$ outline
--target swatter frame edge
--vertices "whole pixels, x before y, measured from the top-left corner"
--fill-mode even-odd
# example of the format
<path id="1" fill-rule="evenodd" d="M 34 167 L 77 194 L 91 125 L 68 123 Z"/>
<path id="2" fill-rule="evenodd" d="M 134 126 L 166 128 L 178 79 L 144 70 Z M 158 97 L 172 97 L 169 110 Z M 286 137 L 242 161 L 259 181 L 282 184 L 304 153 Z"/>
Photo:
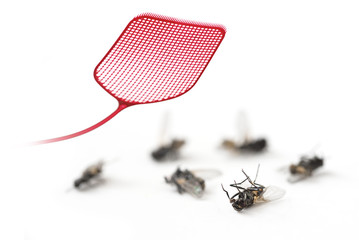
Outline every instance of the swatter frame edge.
<path id="1" fill-rule="evenodd" d="M 223 38 L 226 32 L 226 28 L 224 25 L 220 24 L 208 23 L 197 21 L 190 20 L 186 20 L 178 18 L 166 16 L 160 14 L 148 13 L 144 13 L 140 14 L 131 21 L 136 20 L 141 18 L 148 17 L 159 20 L 165 20 L 169 22 L 176 23 L 193 26 L 198 26 L 210 28 L 215 28 L 219 30 L 223 34 Z"/>
<path id="2" fill-rule="evenodd" d="M 206 23 L 176 18 L 150 13 L 142 13 L 137 16 L 130 21 L 126 26 L 120 35 L 112 45 L 111 47 L 105 55 L 101 60 L 96 66 L 93 72 L 94 77 L 97 83 L 107 92 L 118 101 L 120 105 L 123 104 L 129 106 L 140 104 L 146 104 L 160 102 L 170 100 L 177 97 L 181 96 L 191 90 L 195 86 L 205 70 L 212 59 L 218 48 L 222 42 L 224 38 L 226 33 L 226 29 L 224 25 L 218 24 Z M 169 21 L 175 23 L 193 26 L 198 26 L 215 29 L 219 30 L 221 32 L 222 36 L 216 48 L 213 52 L 207 63 L 198 77 L 191 87 L 186 90 L 186 91 L 175 96 L 160 100 L 144 102 L 129 102 L 125 100 L 115 96 L 101 83 L 96 75 L 96 72 L 98 68 L 111 52 L 131 24 L 133 22 L 137 20 L 143 18 L 147 18 L 145 17 L 160 20 L 164 20 Z"/>
<path id="3" fill-rule="evenodd" d="M 116 46 L 117 43 L 129 27 L 130 25 L 136 18 L 134 18 L 128 23 L 120 35 L 112 45 L 111 47 L 105 55 L 101 60 L 96 66 L 93 72 L 94 77 L 97 83 L 107 92 L 119 102 L 119 105 L 124 104 L 128 106 L 135 105 L 137 104 L 125 101 L 124 100 L 114 96 L 113 95 L 109 90 L 105 88 L 105 87 L 99 80 L 96 74 L 96 72 L 98 68 L 107 57 L 110 53 L 112 49 Z M 138 104 L 140 103 L 136 103 Z"/>

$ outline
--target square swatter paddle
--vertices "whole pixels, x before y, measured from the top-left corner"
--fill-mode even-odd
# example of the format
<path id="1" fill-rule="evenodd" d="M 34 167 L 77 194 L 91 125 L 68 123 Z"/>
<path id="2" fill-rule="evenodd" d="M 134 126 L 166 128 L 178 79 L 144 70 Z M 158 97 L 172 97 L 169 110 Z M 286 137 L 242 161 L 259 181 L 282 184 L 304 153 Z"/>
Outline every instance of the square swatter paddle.
<path id="1" fill-rule="evenodd" d="M 79 136 L 93 130 L 107 122 L 122 110 L 131 105 L 159 102 L 177 97 L 189 91 L 196 83 L 212 58 L 224 37 L 226 31 L 224 26 L 217 24 L 202 23 L 177 19 L 149 13 L 145 13 L 133 18 L 105 56 L 96 67 L 94 71 L 94 76 L 99 85 L 105 89 L 108 93 L 118 100 L 119 104 L 117 110 L 100 122 L 82 131 L 61 137 L 35 142 L 35 144 L 51 143 Z"/>

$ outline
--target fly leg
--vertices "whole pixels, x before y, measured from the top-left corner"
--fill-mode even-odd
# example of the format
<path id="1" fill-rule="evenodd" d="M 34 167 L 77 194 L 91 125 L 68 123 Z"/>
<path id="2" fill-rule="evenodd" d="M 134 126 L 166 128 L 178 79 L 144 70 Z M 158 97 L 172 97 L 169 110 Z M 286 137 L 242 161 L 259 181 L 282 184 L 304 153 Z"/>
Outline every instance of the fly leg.
<path id="1" fill-rule="evenodd" d="M 221 184 L 223 191 L 227 193 L 226 194 L 229 200 L 231 199 L 229 196 L 229 195 L 228 191 L 225 190 L 223 186 L 223 184 Z"/>
<path id="2" fill-rule="evenodd" d="M 236 187 L 238 189 L 239 188 L 243 190 L 245 189 L 245 188 L 238 186 L 244 183 L 246 180 L 247 182 L 248 176 L 246 179 L 239 183 L 236 183 L 236 181 L 234 181 L 235 183 L 234 184 L 230 184 L 231 187 Z"/>

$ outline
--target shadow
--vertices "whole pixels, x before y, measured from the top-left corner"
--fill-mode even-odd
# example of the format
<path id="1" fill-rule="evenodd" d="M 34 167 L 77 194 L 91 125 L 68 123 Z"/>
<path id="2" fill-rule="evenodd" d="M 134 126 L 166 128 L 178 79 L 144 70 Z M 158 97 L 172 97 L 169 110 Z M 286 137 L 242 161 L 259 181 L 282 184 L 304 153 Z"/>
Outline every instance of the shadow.
<path id="1" fill-rule="evenodd" d="M 287 179 L 288 182 L 294 184 L 301 182 L 314 183 L 315 183 L 322 179 L 327 178 L 332 178 L 337 175 L 336 174 L 332 172 L 328 171 L 317 171 L 319 172 L 314 172 L 312 175 L 308 176 L 300 177 L 299 175 L 298 179 L 292 178 L 294 179 L 291 179 L 292 175 Z"/>
<path id="2" fill-rule="evenodd" d="M 81 184 L 78 188 L 75 188 L 75 190 L 78 190 L 80 192 L 84 192 L 91 191 L 95 189 L 99 188 L 107 184 L 108 180 L 100 177 L 101 178 L 95 178 L 90 180 L 89 182 Z"/>
<path id="3" fill-rule="evenodd" d="M 254 161 L 252 160 L 255 159 L 259 159 L 266 158 L 271 159 L 276 158 L 279 156 L 276 152 L 268 150 L 263 150 L 265 151 L 258 152 L 248 153 L 250 152 L 246 152 L 240 153 L 242 152 L 228 151 L 223 151 L 225 155 L 226 154 L 228 155 L 227 159 L 234 160 Z"/>

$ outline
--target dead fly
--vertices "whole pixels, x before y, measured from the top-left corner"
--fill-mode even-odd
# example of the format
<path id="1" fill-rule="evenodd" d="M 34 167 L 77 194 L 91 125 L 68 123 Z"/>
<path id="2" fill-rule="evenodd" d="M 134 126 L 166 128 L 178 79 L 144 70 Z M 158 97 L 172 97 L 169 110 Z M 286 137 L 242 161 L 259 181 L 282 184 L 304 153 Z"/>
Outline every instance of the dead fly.
<path id="1" fill-rule="evenodd" d="M 160 140 L 160 147 L 152 152 L 151 155 L 153 159 L 159 162 L 161 162 L 167 160 L 177 160 L 180 156 L 180 149 L 185 145 L 185 141 L 180 139 L 174 139 L 170 142 L 165 143 L 164 139 L 166 134 L 168 122 L 168 113 L 166 113 L 164 117 L 164 121 L 162 125 L 162 128 Z"/>
<path id="2" fill-rule="evenodd" d="M 267 143 L 266 139 L 262 138 L 254 140 L 245 140 L 244 142 L 237 144 L 233 141 L 229 140 L 225 140 L 222 142 L 222 146 L 225 148 L 243 153 L 258 153 L 263 151 L 266 149 Z"/>
<path id="3" fill-rule="evenodd" d="M 290 174 L 291 172 L 291 176 L 288 180 L 291 182 L 296 182 L 312 175 L 313 171 L 323 166 L 324 160 L 324 158 L 321 158 L 315 155 L 313 157 L 303 156 L 300 159 L 299 163 L 297 164 L 291 164 L 289 168 Z"/>
<path id="4" fill-rule="evenodd" d="M 285 191 L 277 187 L 271 186 L 266 187 L 260 184 L 256 183 L 256 181 L 258 174 L 259 166 L 257 172 L 256 178 L 253 182 L 250 177 L 242 170 L 243 173 L 246 177 L 242 182 L 238 183 L 234 182 L 234 184 L 230 184 L 231 187 L 236 188 L 237 192 L 230 198 L 228 191 L 226 191 L 222 184 L 222 189 L 226 194 L 232 206 L 236 211 L 240 211 L 253 205 L 260 202 L 264 202 L 271 201 L 281 198 L 285 193 Z M 246 188 L 242 186 L 247 180 L 251 186 Z"/>
<path id="5" fill-rule="evenodd" d="M 222 143 L 222 147 L 236 152 L 243 153 L 259 153 L 264 151 L 267 147 L 267 141 L 265 138 L 261 138 L 255 139 L 249 138 L 249 129 L 245 114 L 244 112 L 240 112 L 240 113 L 238 117 L 238 126 L 240 135 L 239 139 L 241 140 L 237 141 L 225 139 Z"/>
<path id="6" fill-rule="evenodd" d="M 85 188 L 90 187 L 93 185 L 95 185 L 100 182 L 99 176 L 101 175 L 103 166 L 104 165 L 103 161 L 99 161 L 98 163 L 90 166 L 85 169 L 82 174 L 80 178 L 76 179 L 74 182 L 74 186 L 75 188 L 80 190 Z"/>
<path id="7" fill-rule="evenodd" d="M 151 153 L 152 157 L 157 161 L 163 161 L 168 159 L 175 160 L 179 158 L 179 152 L 182 147 L 185 143 L 185 141 L 183 140 L 173 139 L 169 144 L 161 146 L 156 150 Z"/>
<path id="8" fill-rule="evenodd" d="M 165 181 L 169 184 L 174 184 L 177 188 L 177 190 L 181 195 L 183 192 L 187 192 L 191 194 L 196 197 L 202 197 L 203 194 L 205 189 L 205 181 L 201 178 L 194 175 L 194 173 L 188 170 L 187 169 L 183 171 L 179 168 L 177 168 L 177 170 L 170 176 L 172 177 L 165 177 Z"/>

